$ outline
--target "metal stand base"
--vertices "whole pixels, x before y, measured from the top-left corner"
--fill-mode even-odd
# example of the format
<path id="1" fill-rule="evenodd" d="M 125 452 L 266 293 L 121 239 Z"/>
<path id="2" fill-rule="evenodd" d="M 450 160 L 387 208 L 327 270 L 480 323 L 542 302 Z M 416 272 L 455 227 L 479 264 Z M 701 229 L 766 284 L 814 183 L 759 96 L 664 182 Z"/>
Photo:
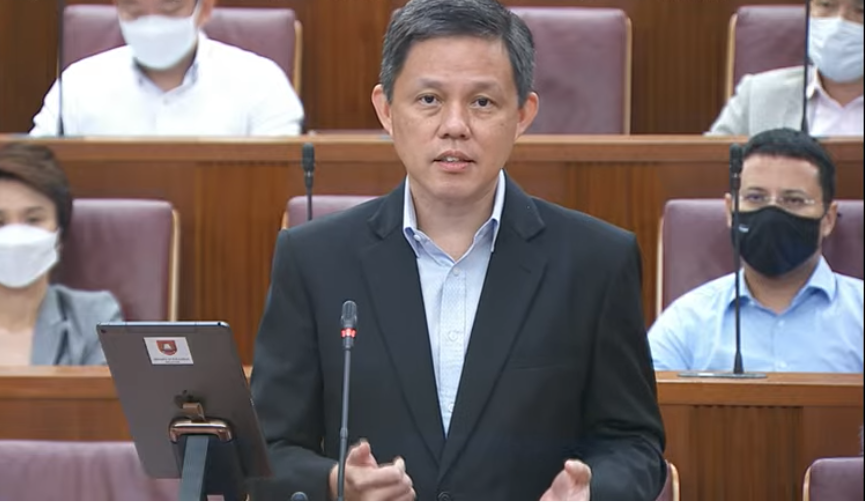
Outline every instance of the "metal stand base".
<path id="1" fill-rule="evenodd" d="M 690 378 L 711 378 L 734 379 L 758 379 L 767 378 L 766 373 L 748 372 L 737 373 L 731 372 L 696 371 L 685 371 L 678 374 L 679 377 Z"/>

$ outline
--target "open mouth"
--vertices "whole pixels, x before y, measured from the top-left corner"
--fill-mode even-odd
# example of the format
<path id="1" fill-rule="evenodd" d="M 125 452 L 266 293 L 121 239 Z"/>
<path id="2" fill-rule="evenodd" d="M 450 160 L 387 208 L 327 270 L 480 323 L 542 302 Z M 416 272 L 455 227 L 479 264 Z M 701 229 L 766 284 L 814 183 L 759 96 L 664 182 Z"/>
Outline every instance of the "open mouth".
<path id="1" fill-rule="evenodd" d="M 447 171 L 460 171 L 465 169 L 474 162 L 471 158 L 461 152 L 445 152 L 445 153 L 436 158 L 435 162 L 438 166 Z"/>

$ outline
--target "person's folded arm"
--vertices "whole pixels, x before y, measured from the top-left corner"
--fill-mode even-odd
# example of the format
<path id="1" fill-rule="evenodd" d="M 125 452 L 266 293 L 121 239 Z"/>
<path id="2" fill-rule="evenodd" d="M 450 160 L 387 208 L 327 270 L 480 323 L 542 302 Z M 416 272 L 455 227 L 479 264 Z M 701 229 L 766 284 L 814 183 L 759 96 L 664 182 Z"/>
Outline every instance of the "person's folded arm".
<path id="1" fill-rule="evenodd" d="M 653 364 L 655 371 L 676 370 L 690 370 L 690 359 L 684 337 L 687 326 L 683 323 L 676 304 L 674 303 L 658 316 L 649 331 L 648 336 Z"/>
<path id="2" fill-rule="evenodd" d="M 293 136 L 301 134 L 304 115 L 303 106 L 293 87 L 282 69 L 273 62 L 262 66 L 262 74 L 256 84 L 256 89 L 251 91 L 254 101 L 250 115 L 249 136 L 254 137 L 277 136 Z"/>

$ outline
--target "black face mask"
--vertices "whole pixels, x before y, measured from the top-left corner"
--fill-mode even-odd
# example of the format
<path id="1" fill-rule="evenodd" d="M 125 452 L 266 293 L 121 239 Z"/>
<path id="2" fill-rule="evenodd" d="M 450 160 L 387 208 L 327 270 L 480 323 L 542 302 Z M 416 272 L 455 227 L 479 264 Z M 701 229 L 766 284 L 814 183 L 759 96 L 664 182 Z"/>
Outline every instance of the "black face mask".
<path id="1" fill-rule="evenodd" d="M 816 252 L 819 244 L 821 218 L 809 218 L 795 215 L 775 206 L 768 206 L 755 211 L 740 212 L 740 250 L 742 259 L 758 272 L 768 277 L 777 277 L 793 270 L 802 264 Z M 735 229 L 731 229 L 731 237 L 734 236 Z"/>

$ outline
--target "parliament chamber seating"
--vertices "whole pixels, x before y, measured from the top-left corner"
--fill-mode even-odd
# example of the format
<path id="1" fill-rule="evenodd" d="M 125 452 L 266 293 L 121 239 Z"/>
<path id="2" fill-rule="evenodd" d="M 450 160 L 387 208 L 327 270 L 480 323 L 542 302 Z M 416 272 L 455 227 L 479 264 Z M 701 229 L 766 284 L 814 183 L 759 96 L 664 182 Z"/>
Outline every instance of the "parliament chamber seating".
<path id="1" fill-rule="evenodd" d="M 680 501 L 680 484 L 678 471 L 674 464 L 668 460 L 666 461 L 667 473 L 665 483 L 660 493 L 656 499 L 658 501 Z"/>
<path id="2" fill-rule="evenodd" d="M 541 105 L 537 116 L 528 130 L 527 134 L 629 134 L 631 119 L 632 29 L 631 22 L 626 13 L 619 9 L 571 7 L 512 7 L 512 11 L 523 19 L 532 32 L 536 51 L 535 69 L 533 90 L 538 93 Z M 387 134 L 381 129 L 315 129 L 314 134 Z"/>
<path id="3" fill-rule="evenodd" d="M 53 281 L 75 289 L 88 290 L 109 290 L 121 304 L 125 321 L 151 321 L 176 320 L 178 304 L 179 234 L 178 217 L 170 203 L 164 201 L 127 199 L 75 199 L 70 227 L 60 252 L 60 262 L 52 277 Z"/>
<path id="4" fill-rule="evenodd" d="M 803 500 L 820 501 L 863 501 L 863 456 L 853 457 L 825 458 L 816 460 L 808 469 L 805 475 L 803 487 Z"/>
<path id="5" fill-rule="evenodd" d="M 343 195 L 314 195 L 312 205 L 313 219 L 348 209 L 373 199 L 376 196 Z M 283 216 L 282 228 L 289 228 L 303 223 L 307 221 L 307 214 L 308 202 L 306 196 L 298 196 L 290 198 L 286 206 L 286 211 Z"/>
<path id="6" fill-rule="evenodd" d="M 801 5 L 749 5 L 740 7 L 730 20 L 728 39 L 726 89 L 726 97 L 729 98 L 744 75 L 753 74 L 786 67 L 801 66 L 804 60 L 806 27 L 805 8 Z"/>
<path id="7" fill-rule="evenodd" d="M 659 313 L 677 298 L 698 286 L 733 271 L 733 248 L 729 229 L 726 222 L 726 212 L 723 199 L 677 199 L 666 202 L 661 222 L 658 256 L 658 271 L 657 312 Z M 838 217 L 834 232 L 823 242 L 823 253 L 832 269 L 838 273 L 862 279 L 865 257 L 863 250 L 863 200 L 838 200 Z"/>
<path id="8" fill-rule="evenodd" d="M 283 69 L 300 97 L 301 91 L 302 27 L 292 9 L 278 8 L 248 8 L 216 7 L 213 12 L 212 18 L 204 27 L 204 32 L 212 39 L 250 51 L 272 60 Z M 111 5 L 69 5 L 64 10 L 64 54 L 60 56 L 63 69 L 81 59 L 124 45 L 117 18 L 116 8 Z"/>
<path id="9" fill-rule="evenodd" d="M 175 480 L 153 480 L 146 475 L 139 460 L 134 444 L 130 442 L 101 442 L 2 440 L 0 444 L 0 500 L 177 500 L 179 482 Z"/>
<path id="10" fill-rule="evenodd" d="M 541 134 L 630 134 L 632 42 L 631 22 L 626 13 L 619 9 L 568 7 L 515 7 L 510 9 L 523 19 L 532 32 L 536 51 L 536 63 L 533 88 L 539 95 L 541 104 L 538 115 L 527 132 Z"/>

